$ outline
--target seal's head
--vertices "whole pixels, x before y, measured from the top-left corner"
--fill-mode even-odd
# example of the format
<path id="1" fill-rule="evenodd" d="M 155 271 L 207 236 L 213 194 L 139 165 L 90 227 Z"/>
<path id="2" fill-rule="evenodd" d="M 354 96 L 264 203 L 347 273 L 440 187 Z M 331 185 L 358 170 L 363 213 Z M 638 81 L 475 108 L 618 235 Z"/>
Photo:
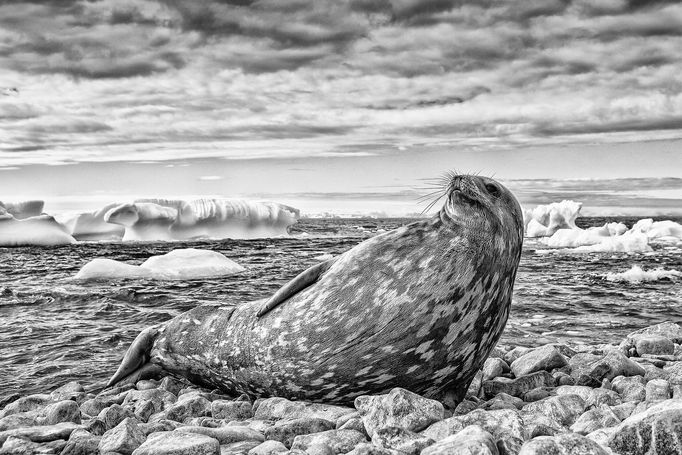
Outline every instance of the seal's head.
<path id="1" fill-rule="evenodd" d="M 505 186 L 491 178 L 476 175 L 456 174 L 449 174 L 446 178 L 445 193 L 446 201 L 439 214 L 441 219 L 467 229 L 500 238 L 507 242 L 512 242 L 506 247 L 516 247 L 520 250 L 523 237 L 523 216 L 521 208 L 516 198 Z"/>

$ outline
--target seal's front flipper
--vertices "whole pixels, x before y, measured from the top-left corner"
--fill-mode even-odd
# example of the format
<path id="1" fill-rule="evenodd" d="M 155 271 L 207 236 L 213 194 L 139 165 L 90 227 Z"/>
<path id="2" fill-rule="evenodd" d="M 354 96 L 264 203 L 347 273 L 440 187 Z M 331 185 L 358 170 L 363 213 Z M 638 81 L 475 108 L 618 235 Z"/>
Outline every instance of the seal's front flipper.
<path id="1" fill-rule="evenodd" d="M 133 379 L 141 378 L 150 374 L 155 367 L 160 370 L 159 366 L 149 364 L 151 349 L 158 333 L 157 328 L 151 327 L 141 332 L 132 343 L 125 355 L 121 364 L 116 372 L 105 387 L 110 387 L 129 376 Z"/>
<path id="2" fill-rule="evenodd" d="M 315 283 L 323 273 L 327 271 L 336 260 L 336 257 L 313 266 L 302 272 L 278 290 L 273 296 L 269 298 L 257 313 L 257 317 L 261 317 L 277 306 L 304 289 Z"/>

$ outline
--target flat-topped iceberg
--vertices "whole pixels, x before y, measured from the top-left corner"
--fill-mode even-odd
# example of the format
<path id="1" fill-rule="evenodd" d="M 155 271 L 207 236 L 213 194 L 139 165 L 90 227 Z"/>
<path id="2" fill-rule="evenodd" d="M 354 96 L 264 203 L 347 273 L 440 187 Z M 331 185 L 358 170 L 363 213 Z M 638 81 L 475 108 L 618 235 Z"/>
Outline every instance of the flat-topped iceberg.
<path id="1" fill-rule="evenodd" d="M 243 267 L 218 252 L 190 248 L 174 250 L 166 254 L 150 257 L 140 265 L 134 265 L 119 261 L 103 258 L 94 259 L 81 268 L 74 278 L 80 280 L 131 279 L 178 280 L 204 279 L 230 275 L 244 271 Z"/>

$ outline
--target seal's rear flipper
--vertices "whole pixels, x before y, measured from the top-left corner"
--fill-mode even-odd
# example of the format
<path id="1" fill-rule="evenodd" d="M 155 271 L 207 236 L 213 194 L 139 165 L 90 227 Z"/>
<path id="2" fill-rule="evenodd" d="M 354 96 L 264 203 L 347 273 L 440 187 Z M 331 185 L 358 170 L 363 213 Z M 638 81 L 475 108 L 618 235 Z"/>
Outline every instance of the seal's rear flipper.
<path id="1" fill-rule="evenodd" d="M 269 298 L 257 313 L 257 317 L 263 316 L 275 307 L 294 295 L 313 284 L 318 280 L 323 273 L 327 271 L 336 260 L 336 258 L 334 258 L 320 263 L 309 268 L 302 272 L 278 290 L 273 296 Z"/>
<path id="2" fill-rule="evenodd" d="M 116 372 L 106 385 L 107 388 L 125 379 L 128 382 L 137 378 L 141 379 L 143 374 L 147 377 L 154 367 L 160 371 L 160 367 L 148 363 L 150 359 L 150 353 L 158 332 L 157 328 L 151 327 L 141 332 L 132 343 L 125 355 L 121 364 Z"/>

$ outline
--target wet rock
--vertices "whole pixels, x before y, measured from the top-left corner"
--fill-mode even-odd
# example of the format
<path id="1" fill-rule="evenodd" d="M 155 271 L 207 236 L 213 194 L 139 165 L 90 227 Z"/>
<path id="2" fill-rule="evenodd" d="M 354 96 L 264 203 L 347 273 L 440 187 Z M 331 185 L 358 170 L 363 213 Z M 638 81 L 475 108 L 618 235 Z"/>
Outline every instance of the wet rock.
<path id="1" fill-rule="evenodd" d="M 667 380 L 661 379 L 655 379 L 648 382 L 645 387 L 646 391 L 646 402 L 661 401 L 671 398 L 671 390 L 670 385 Z"/>
<path id="2" fill-rule="evenodd" d="M 50 395 L 46 394 L 33 394 L 20 398 L 6 406 L 0 413 L 0 418 L 13 414 L 30 411 L 39 411 L 49 404 L 53 403 L 54 401 Z"/>
<path id="3" fill-rule="evenodd" d="M 91 399 L 85 400 L 80 406 L 81 413 L 90 416 L 96 416 L 104 409 L 109 406 L 104 401 L 96 397 Z"/>
<path id="4" fill-rule="evenodd" d="M 83 429 L 78 429 L 72 432 L 61 454 L 62 455 L 90 455 L 98 453 L 98 448 L 101 437 L 93 435 L 85 430 Z"/>
<path id="5" fill-rule="evenodd" d="M 594 408 L 587 411 L 577 418 L 575 422 L 571 425 L 570 430 L 575 433 L 586 435 L 602 428 L 617 426 L 621 421 L 608 406 L 601 406 L 603 407 Z"/>
<path id="6" fill-rule="evenodd" d="M 550 371 L 555 368 L 559 368 L 568 364 L 566 359 L 553 345 L 546 345 L 538 348 L 533 349 L 520 357 L 513 362 L 510 367 L 515 376 L 518 377 L 533 373 L 541 370 Z"/>
<path id="7" fill-rule="evenodd" d="M 561 395 L 551 397 L 532 403 L 527 404 L 523 409 L 526 412 L 541 413 L 551 418 L 563 426 L 567 426 L 572 425 L 575 421 L 584 411 L 587 405 L 583 399 L 577 395 Z"/>
<path id="8" fill-rule="evenodd" d="M 541 436 L 525 443 L 520 451 L 519 455 L 545 455 L 550 454 L 555 455 L 609 455 L 607 451 L 594 441 L 584 436 L 573 433 L 567 433 L 554 436 Z"/>
<path id="9" fill-rule="evenodd" d="M 265 432 L 265 438 L 269 440 L 274 440 L 282 442 L 288 448 L 290 448 L 296 436 L 320 432 L 330 430 L 335 428 L 335 424 L 327 420 L 318 418 L 301 418 L 289 420 L 280 420 L 275 425 L 268 428 Z"/>
<path id="10" fill-rule="evenodd" d="M 659 355 L 669 355 L 674 353 L 674 343 L 669 339 L 661 336 L 651 335 L 643 335 L 645 336 L 640 336 L 635 339 L 635 349 L 640 356 L 648 354 Z"/>
<path id="11" fill-rule="evenodd" d="M 184 433 L 191 433 L 202 434 L 218 440 L 221 445 L 244 441 L 255 441 L 262 442 L 266 440 L 263 434 L 248 427 L 244 426 L 228 426 L 216 428 L 193 426 L 183 426 L 174 431 Z"/>
<path id="12" fill-rule="evenodd" d="M 257 409 L 254 402 L 254 418 L 261 420 L 272 420 L 291 419 L 307 417 L 312 418 L 320 418 L 334 422 L 341 416 L 350 413 L 355 412 L 355 409 L 347 407 L 304 402 L 295 402 L 282 398 L 275 397 L 261 400 L 258 404 Z"/>
<path id="13" fill-rule="evenodd" d="M 139 427 L 137 421 L 133 418 L 126 418 L 115 427 L 107 432 L 102 436 L 98 446 L 101 453 L 116 452 L 125 455 L 129 455 L 145 441 L 146 437 Z"/>
<path id="14" fill-rule="evenodd" d="M 624 420 L 615 430 L 608 443 L 609 447 L 617 454 L 639 454 L 656 455 L 682 453 L 682 400 L 671 399 L 662 402 L 641 413 L 635 414 Z"/>
<path id="15" fill-rule="evenodd" d="M 637 405 L 635 402 L 627 402 L 616 406 L 612 406 L 611 409 L 618 419 L 621 421 L 629 417 L 633 412 Z"/>
<path id="16" fill-rule="evenodd" d="M 133 452 L 133 455 L 220 455 L 220 445 L 217 440 L 208 436 L 200 434 L 186 434 L 175 432 L 158 432 L 149 435 L 146 441 Z"/>
<path id="17" fill-rule="evenodd" d="M 179 398 L 177 402 L 164 411 L 164 418 L 168 420 L 174 420 L 180 422 L 194 417 L 211 416 L 211 402 L 202 396 L 192 395 L 188 395 L 184 398 Z"/>
<path id="18" fill-rule="evenodd" d="M 248 441 L 243 441 L 226 444 L 220 446 L 220 451 L 221 455 L 246 455 L 254 448 L 261 444 L 261 443 L 257 441 L 250 440 Z"/>
<path id="19" fill-rule="evenodd" d="M 482 369 L 482 380 L 490 380 L 495 378 L 501 375 L 505 372 L 510 371 L 510 368 L 504 360 L 500 358 L 488 358 L 485 362 Z"/>
<path id="20" fill-rule="evenodd" d="M 281 442 L 273 440 L 267 440 L 261 443 L 257 446 L 248 451 L 248 455 L 273 455 L 278 453 L 285 452 L 288 450 Z"/>
<path id="21" fill-rule="evenodd" d="M 292 450 L 299 450 L 306 451 L 310 448 L 317 445 L 325 445 L 329 447 L 333 454 L 340 454 L 349 452 L 358 444 L 367 440 L 363 434 L 353 430 L 331 430 L 309 435 L 302 435 L 296 436 L 292 445 Z"/>
<path id="22" fill-rule="evenodd" d="M 355 406 L 360 414 L 368 434 L 372 436 L 376 430 L 386 427 L 398 427 L 413 431 L 420 431 L 433 423 L 443 419 L 444 415 L 444 407 L 440 402 L 422 397 L 416 394 L 401 388 L 394 388 L 387 395 L 369 396 L 360 396 L 355 399 Z"/>
<path id="23" fill-rule="evenodd" d="M 11 436 L 28 439 L 34 442 L 47 442 L 62 439 L 68 439 L 71 433 L 76 429 L 81 428 L 80 425 L 70 422 L 65 422 L 53 425 L 44 425 L 20 428 L 13 429 L 0 432 L 0 444 L 3 444 L 7 438 Z"/>
<path id="24" fill-rule="evenodd" d="M 379 429 L 375 432 L 372 438 L 372 443 L 377 446 L 402 452 L 411 455 L 417 455 L 425 448 L 433 444 L 434 440 L 425 436 L 402 428 L 394 427 L 388 427 Z"/>
<path id="25" fill-rule="evenodd" d="M 115 427 L 126 418 L 135 418 L 134 413 L 129 409 L 120 405 L 114 404 L 113 405 L 102 410 L 97 417 L 100 420 L 105 423 L 104 424 L 107 431 Z"/>
<path id="26" fill-rule="evenodd" d="M 367 443 L 361 443 L 356 445 L 354 449 L 345 455 L 401 455 L 401 452 L 396 451 L 377 446 L 373 444 Z"/>
<path id="27" fill-rule="evenodd" d="M 253 417 L 253 412 L 251 403 L 247 401 L 238 401 L 216 400 L 211 403 L 211 414 L 214 418 L 228 420 L 226 421 L 237 420 L 245 420 Z"/>
<path id="28" fill-rule="evenodd" d="M 81 423 L 81 412 L 78 405 L 75 401 L 65 400 L 45 406 L 44 412 L 44 418 L 40 420 L 43 425 L 51 425 L 63 422 L 71 422 L 79 424 Z"/>
<path id="29" fill-rule="evenodd" d="M 498 455 L 499 453 L 492 435 L 480 427 L 474 425 L 468 427 L 456 434 L 447 437 L 424 449 L 421 453 L 423 455 L 467 455 L 471 454 L 482 455 Z"/>
<path id="30" fill-rule="evenodd" d="M 496 378 L 492 380 L 483 382 L 483 389 L 486 397 L 493 397 L 499 393 L 505 393 L 512 396 L 519 397 L 529 391 L 539 387 L 554 387 L 554 379 L 552 375 L 545 371 L 538 371 L 538 372 L 512 379 L 501 377 Z"/>
<path id="31" fill-rule="evenodd" d="M 76 381 L 72 381 L 56 389 L 50 393 L 51 398 L 55 401 L 73 400 L 76 401 L 80 400 L 85 395 L 85 391 L 82 385 Z"/>
<path id="32" fill-rule="evenodd" d="M 453 417 L 434 423 L 421 433 L 422 435 L 438 441 L 455 434 L 465 428 L 473 425 L 478 426 L 489 432 L 497 439 L 514 439 L 523 440 L 527 438 L 527 434 L 524 428 L 524 422 L 519 412 L 515 410 L 506 409 L 487 411 L 478 409 L 466 415 Z"/>

